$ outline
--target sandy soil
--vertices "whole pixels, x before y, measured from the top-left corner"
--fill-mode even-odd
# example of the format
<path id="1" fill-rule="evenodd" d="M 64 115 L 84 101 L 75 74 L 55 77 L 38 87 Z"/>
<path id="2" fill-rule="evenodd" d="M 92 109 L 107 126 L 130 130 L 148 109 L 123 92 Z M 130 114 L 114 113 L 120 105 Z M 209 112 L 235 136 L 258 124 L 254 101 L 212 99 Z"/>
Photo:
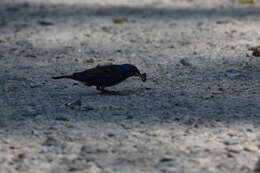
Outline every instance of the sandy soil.
<path id="1" fill-rule="evenodd" d="M 35 173 L 87 172 L 92 173 L 171 173 L 180 172 L 198 173 L 217 172 L 221 173 L 248 172 L 260 170 L 260 163 L 257 165 L 260 143 L 260 58 L 252 57 L 248 47 L 260 44 L 259 2 L 253 6 L 234 4 L 226 0 L 146 0 L 140 1 L 120 0 L 107 1 L 97 0 L 92 1 L 76 0 L 0 0 L 0 7 L 0 128 L 0 173 L 14 173 L 18 172 Z M 77 82 L 68 80 L 52 80 L 50 76 L 67 74 L 105 63 L 132 63 L 148 74 L 148 81 L 144 83 L 134 77 L 110 89 L 120 91 L 120 95 L 102 95 L 94 88 L 88 88 Z"/>

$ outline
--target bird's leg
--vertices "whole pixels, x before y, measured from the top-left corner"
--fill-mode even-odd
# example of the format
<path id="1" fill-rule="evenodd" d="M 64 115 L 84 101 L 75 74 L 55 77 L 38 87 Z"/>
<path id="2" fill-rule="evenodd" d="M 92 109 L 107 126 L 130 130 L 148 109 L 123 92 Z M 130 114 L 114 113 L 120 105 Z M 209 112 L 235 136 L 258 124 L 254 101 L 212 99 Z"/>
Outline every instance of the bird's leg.
<path id="1" fill-rule="evenodd" d="M 103 93 L 107 92 L 102 85 L 101 87 L 100 85 L 100 91 Z"/>
<path id="2" fill-rule="evenodd" d="M 97 91 L 98 90 L 102 90 L 100 88 L 100 86 L 96 86 Z"/>
<path id="3" fill-rule="evenodd" d="M 97 90 L 100 90 L 102 94 L 107 94 L 116 95 L 120 95 L 120 93 L 115 91 L 111 91 L 105 90 L 106 89 L 102 86 L 97 86 Z"/>
<path id="4" fill-rule="evenodd" d="M 103 86 L 98 86 L 100 85 L 96 86 L 96 89 L 102 92 L 103 93 L 107 92 L 104 88 Z"/>

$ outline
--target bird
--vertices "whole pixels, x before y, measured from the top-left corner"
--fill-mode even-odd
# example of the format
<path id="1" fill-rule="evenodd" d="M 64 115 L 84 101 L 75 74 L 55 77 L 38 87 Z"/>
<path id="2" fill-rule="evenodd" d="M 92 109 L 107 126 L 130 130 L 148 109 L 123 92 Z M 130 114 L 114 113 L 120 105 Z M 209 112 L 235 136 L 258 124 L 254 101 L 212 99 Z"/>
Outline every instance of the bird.
<path id="1" fill-rule="evenodd" d="M 105 87 L 108 87 L 116 85 L 120 83 L 128 78 L 134 76 L 139 76 L 144 83 L 146 80 L 146 73 L 141 74 L 138 68 L 135 66 L 131 64 L 110 64 L 108 65 L 98 65 L 95 67 L 86 70 L 81 72 L 77 72 L 70 75 L 58 76 L 52 77 L 52 79 L 61 79 L 66 78 L 82 82 L 85 85 L 89 87 L 92 86 L 96 86 L 96 89 L 102 92 L 102 93 L 110 91 L 105 90 Z"/>

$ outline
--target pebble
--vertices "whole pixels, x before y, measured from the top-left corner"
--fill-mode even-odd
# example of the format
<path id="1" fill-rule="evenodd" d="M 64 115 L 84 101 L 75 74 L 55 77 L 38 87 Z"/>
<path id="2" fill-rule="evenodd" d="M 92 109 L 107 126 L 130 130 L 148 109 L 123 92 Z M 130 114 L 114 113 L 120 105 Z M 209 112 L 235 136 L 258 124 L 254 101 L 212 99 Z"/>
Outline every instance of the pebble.
<path id="1" fill-rule="evenodd" d="M 240 141 L 238 140 L 234 139 L 232 140 L 228 140 L 224 141 L 224 144 L 227 145 L 235 145 L 239 144 Z"/>
<path id="2" fill-rule="evenodd" d="M 229 146 L 225 149 L 229 152 L 234 153 L 240 153 L 243 149 L 244 148 L 240 145 L 234 145 L 233 146 Z"/>
<path id="3" fill-rule="evenodd" d="M 71 108 L 77 108 L 81 106 L 82 104 L 81 100 L 79 99 L 76 100 L 65 104 L 65 105 Z"/>
<path id="4" fill-rule="evenodd" d="M 80 150 L 80 154 L 83 155 L 91 153 L 94 153 L 95 151 L 97 149 L 92 146 L 94 145 L 86 144 L 82 146 Z"/>
<path id="5" fill-rule="evenodd" d="M 88 168 L 88 172 L 95 173 L 101 173 L 102 171 L 95 163 L 91 162 L 90 162 L 88 166 L 89 170 Z"/>
<path id="6" fill-rule="evenodd" d="M 187 59 L 181 59 L 180 62 L 183 66 L 192 66 L 191 62 Z"/>
<path id="7" fill-rule="evenodd" d="M 156 130 L 146 133 L 147 135 L 153 137 L 157 137 L 165 135 L 165 133 L 161 130 Z"/>
<path id="8" fill-rule="evenodd" d="M 15 144 L 17 145 L 12 145 L 11 144 L 10 149 L 14 150 L 18 150 L 22 148 L 23 147 L 19 144 Z"/>
<path id="9" fill-rule="evenodd" d="M 244 150 L 250 152 L 254 152 L 254 153 L 259 151 L 258 147 L 257 146 L 253 144 L 249 144 L 249 145 L 244 146 Z"/>
<path id="10" fill-rule="evenodd" d="M 60 144 L 58 140 L 51 136 L 48 136 L 44 142 L 41 144 L 44 146 L 49 146 L 47 147 L 54 146 L 58 146 Z"/>
<path id="11" fill-rule="evenodd" d="M 253 51 L 252 55 L 256 57 L 260 57 L 260 46 L 257 46 L 253 47 L 250 48 L 248 49 Z"/>

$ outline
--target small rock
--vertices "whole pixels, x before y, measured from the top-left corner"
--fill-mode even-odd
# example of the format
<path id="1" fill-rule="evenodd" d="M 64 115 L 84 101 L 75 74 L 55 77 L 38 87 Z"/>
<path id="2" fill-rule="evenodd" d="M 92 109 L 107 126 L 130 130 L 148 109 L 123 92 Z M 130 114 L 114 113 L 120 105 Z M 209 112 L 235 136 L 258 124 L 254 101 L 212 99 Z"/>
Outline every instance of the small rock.
<path id="1" fill-rule="evenodd" d="M 155 130 L 151 132 L 148 132 L 147 134 L 148 136 L 157 137 L 164 136 L 165 134 L 165 132 L 161 130 Z"/>
<path id="2" fill-rule="evenodd" d="M 88 158 L 89 154 L 103 153 L 106 153 L 107 151 L 107 149 L 100 148 L 99 146 L 92 144 L 86 144 L 82 146 L 80 150 L 79 155 L 85 157 L 83 156 L 87 156 Z"/>
<path id="3" fill-rule="evenodd" d="M 17 166 L 16 167 L 15 169 L 20 171 L 24 170 L 24 171 L 26 170 L 22 169 L 26 167 L 24 163 L 24 159 L 26 158 L 26 154 L 24 153 L 21 153 L 17 154 L 16 156 L 16 154 L 13 156 L 9 163 Z"/>
<path id="4" fill-rule="evenodd" d="M 99 173 L 103 172 L 95 163 L 91 162 L 90 162 L 87 167 L 88 167 L 88 171 L 87 172 L 95 173 Z"/>
<path id="5" fill-rule="evenodd" d="M 192 66 L 192 65 L 188 59 L 181 59 L 180 62 L 183 66 Z"/>
<path id="6" fill-rule="evenodd" d="M 17 159 L 22 160 L 26 158 L 26 154 L 24 153 L 20 153 L 17 155 Z"/>
<path id="7" fill-rule="evenodd" d="M 21 145 L 17 144 L 16 145 L 12 145 L 11 144 L 10 149 L 15 150 L 19 150 L 23 147 Z"/>
<path id="8" fill-rule="evenodd" d="M 178 117 L 175 117 L 174 120 L 175 121 L 179 121 L 182 120 Z"/>
<path id="9" fill-rule="evenodd" d="M 82 146 L 80 150 L 80 154 L 79 152 L 80 155 L 84 155 L 92 153 L 95 153 L 96 152 L 96 148 L 94 147 L 92 147 L 94 146 L 90 144 L 86 144 Z"/>
<path id="10" fill-rule="evenodd" d="M 246 128 L 246 131 L 252 133 L 253 131 L 254 130 L 250 128 Z"/>
<path id="11" fill-rule="evenodd" d="M 65 126 L 68 128 L 74 128 L 74 125 L 66 123 Z"/>
<path id="12" fill-rule="evenodd" d="M 198 26 L 200 27 L 201 26 L 205 23 L 202 22 L 198 22 L 197 25 Z"/>
<path id="13" fill-rule="evenodd" d="M 29 87 L 32 88 L 42 87 L 41 86 L 40 84 L 30 83 L 29 82 Z"/>
<path id="14" fill-rule="evenodd" d="M 257 146 L 252 144 L 248 144 L 250 145 L 246 145 L 244 148 L 244 150 L 250 152 L 254 152 L 254 153 L 259 151 Z"/>
<path id="15" fill-rule="evenodd" d="M 227 157 L 231 158 L 235 158 L 236 156 L 235 157 L 236 153 L 228 152 L 227 153 Z"/>
<path id="16" fill-rule="evenodd" d="M 101 29 L 104 31 L 109 33 L 110 31 L 111 33 L 111 27 L 103 26 Z"/>
<path id="17" fill-rule="evenodd" d="M 107 134 L 108 137 L 114 137 L 116 135 L 114 134 L 110 132 L 110 133 Z"/>
<path id="18" fill-rule="evenodd" d="M 207 152 L 211 152 L 211 149 L 207 148 L 205 148 L 204 151 Z"/>
<path id="19" fill-rule="evenodd" d="M 257 46 L 253 47 L 250 48 L 248 49 L 253 51 L 252 55 L 256 57 L 260 57 L 260 46 Z"/>
<path id="20" fill-rule="evenodd" d="M 124 129 L 131 129 L 132 127 L 132 126 L 128 124 L 123 124 L 122 122 L 121 127 Z"/>
<path id="21" fill-rule="evenodd" d="M 227 145 L 238 145 L 239 144 L 239 140 L 237 140 L 233 139 L 235 140 L 230 140 L 224 141 L 224 144 Z"/>
<path id="22" fill-rule="evenodd" d="M 65 105 L 71 108 L 77 108 L 81 106 L 82 104 L 81 100 L 79 99 L 76 100 L 65 104 Z"/>
<path id="23" fill-rule="evenodd" d="M 240 145 L 231 145 L 233 146 L 229 146 L 225 149 L 229 152 L 234 153 L 238 153 L 242 151 L 243 149 L 244 148 Z"/>
<path id="24" fill-rule="evenodd" d="M 47 147 L 54 146 L 58 146 L 60 144 L 58 140 L 57 140 L 53 137 L 52 136 L 48 136 L 44 142 L 41 144 L 44 146 L 49 146 Z"/>

